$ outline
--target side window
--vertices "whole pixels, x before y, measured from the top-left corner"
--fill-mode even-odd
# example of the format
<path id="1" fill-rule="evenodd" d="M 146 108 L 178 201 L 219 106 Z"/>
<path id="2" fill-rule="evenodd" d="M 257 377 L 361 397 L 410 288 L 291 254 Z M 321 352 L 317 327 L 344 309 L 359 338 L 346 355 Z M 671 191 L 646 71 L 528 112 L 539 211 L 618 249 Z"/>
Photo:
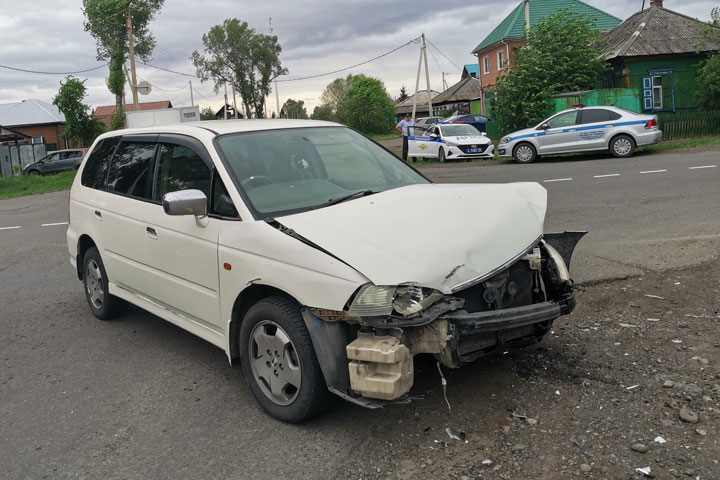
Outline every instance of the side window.
<path id="1" fill-rule="evenodd" d="M 52 154 L 45 157 L 44 161 L 47 163 L 54 162 L 58 161 L 60 153 L 56 153 L 54 154 Z"/>
<path id="2" fill-rule="evenodd" d="M 607 122 L 619 119 L 620 115 L 615 112 L 609 110 L 601 109 L 589 109 L 582 111 L 581 122 L 583 124 Z"/>
<path id="3" fill-rule="evenodd" d="M 155 143 L 123 141 L 118 148 L 112 160 L 109 171 L 107 183 L 107 189 L 120 193 L 141 198 L 150 198 L 150 190 L 149 186 L 152 170 L 153 159 L 155 151 Z"/>
<path id="4" fill-rule="evenodd" d="M 195 189 L 203 191 L 209 200 L 211 198 L 210 189 L 211 171 L 201 158 L 189 148 L 181 145 L 163 143 L 159 145 L 160 150 L 155 181 L 153 199 L 159 202 L 166 193 L 182 190 Z"/>
<path id="5" fill-rule="evenodd" d="M 93 150 L 86 162 L 82 173 L 81 184 L 84 186 L 95 189 L 104 188 L 109 163 L 114 150 L 118 143 L 120 137 L 111 137 L 100 141 Z"/>
<path id="6" fill-rule="evenodd" d="M 212 186 L 212 196 L 210 202 L 209 213 L 227 217 L 238 217 L 238 213 L 221 179 L 216 175 L 214 174 Z"/>
<path id="7" fill-rule="evenodd" d="M 549 128 L 560 128 L 575 125 L 578 113 L 577 111 L 572 111 L 560 115 L 553 118 L 547 122 Z"/>

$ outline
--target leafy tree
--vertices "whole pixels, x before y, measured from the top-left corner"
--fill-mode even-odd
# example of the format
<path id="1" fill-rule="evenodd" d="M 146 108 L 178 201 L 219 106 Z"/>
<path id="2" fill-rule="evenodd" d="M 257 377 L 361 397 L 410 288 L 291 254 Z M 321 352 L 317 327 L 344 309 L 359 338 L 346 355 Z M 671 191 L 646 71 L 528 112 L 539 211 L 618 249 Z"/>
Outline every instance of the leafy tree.
<path id="1" fill-rule="evenodd" d="M 226 19 L 222 25 L 215 25 L 202 38 L 204 48 L 203 53 L 195 50 L 190 57 L 202 81 L 213 81 L 216 94 L 226 81 L 233 83 L 241 98 L 246 112 L 258 118 L 264 117 L 264 99 L 270 92 L 271 81 L 277 76 L 287 74 L 288 70 L 281 66 L 279 55 L 282 49 L 277 41 L 277 37 L 258 33 L 246 23 L 234 18 Z"/>
<path id="2" fill-rule="evenodd" d="M 400 94 L 398 98 L 396 100 L 397 102 L 401 102 L 409 98 L 409 96 L 404 85 L 402 85 L 400 90 Z"/>
<path id="3" fill-rule="evenodd" d="M 126 107 L 122 106 L 116 109 L 112 115 L 110 121 L 110 130 L 116 130 L 125 128 L 125 108 Z"/>
<path id="4" fill-rule="evenodd" d="M 92 114 L 89 106 L 83 103 L 83 99 L 88 95 L 84 84 L 85 80 L 80 80 L 70 75 L 66 77 L 65 82 L 60 82 L 60 88 L 52 103 L 62 112 L 65 117 L 65 130 L 62 136 L 76 145 L 87 146 L 91 145 L 95 138 L 106 130 L 103 122 Z"/>
<path id="5" fill-rule="evenodd" d="M 387 92 L 382 82 L 378 79 L 361 75 L 352 77 L 351 85 L 344 98 L 338 112 L 339 120 L 347 125 L 357 129 L 364 133 L 388 133 L 394 124 L 394 104 Z"/>
<path id="6" fill-rule="evenodd" d="M 331 107 L 327 105 L 321 105 L 315 107 L 313 112 L 311 118 L 317 120 L 321 120 L 334 121 L 335 117 Z"/>
<path id="7" fill-rule="evenodd" d="M 499 77 L 494 99 L 491 103 L 493 114 L 503 131 L 514 131 L 537 123 L 547 116 L 549 106 L 548 101 L 553 95 L 564 92 L 592 89 L 608 67 L 600 52 L 600 33 L 593 28 L 593 22 L 590 18 L 565 9 L 546 17 L 524 35 L 524 45 L 517 50 L 510 68 Z"/>
<path id="8" fill-rule="evenodd" d="M 720 110 L 720 53 L 713 53 L 708 59 L 699 71 L 696 94 L 700 105 L 703 109 L 710 110 Z M 706 35 L 710 41 L 720 45 L 720 7 L 717 7 L 712 10 L 711 15 L 712 20 L 707 30 Z"/>
<path id="9" fill-rule="evenodd" d="M 296 119 L 307 119 L 308 115 L 303 100 L 298 100 L 288 99 L 285 103 L 282 109 L 285 118 Z"/>
<path id="10" fill-rule="evenodd" d="M 339 113 L 342 109 L 342 105 L 355 77 L 351 74 L 344 78 L 337 78 L 327 85 L 320 98 L 322 102 L 323 111 L 320 113 L 325 114 L 330 111 L 330 116 L 326 118 L 327 120 L 340 121 L 339 117 Z"/>
<path id="11" fill-rule="evenodd" d="M 216 119 L 215 114 L 215 110 L 210 107 L 205 107 L 200 110 L 200 116 L 201 120 L 214 120 Z"/>
<path id="12" fill-rule="evenodd" d="M 120 112 L 123 102 L 123 95 L 125 79 L 123 67 L 128 56 L 128 37 L 125 27 L 125 12 L 130 12 L 132 19 L 135 55 L 144 61 L 149 61 L 155 45 L 154 37 L 147 26 L 163 6 L 164 0 L 83 0 L 83 12 L 85 16 L 84 29 L 95 38 L 97 46 L 97 60 L 109 62 L 109 75 L 107 79 L 108 90 L 116 96 L 116 112 Z"/>

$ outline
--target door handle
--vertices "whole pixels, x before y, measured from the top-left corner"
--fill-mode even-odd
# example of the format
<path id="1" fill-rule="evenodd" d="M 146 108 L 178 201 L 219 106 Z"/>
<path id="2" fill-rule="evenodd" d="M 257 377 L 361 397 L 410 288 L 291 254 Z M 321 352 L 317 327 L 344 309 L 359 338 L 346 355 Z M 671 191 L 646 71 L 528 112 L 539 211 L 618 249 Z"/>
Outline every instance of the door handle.
<path id="1" fill-rule="evenodd" d="M 158 238 L 157 229 L 156 231 L 155 227 L 149 226 L 146 227 L 146 232 L 148 237 L 154 240 L 157 240 Z"/>
<path id="2" fill-rule="evenodd" d="M 102 221 L 103 217 L 102 216 L 102 212 L 99 210 L 95 210 L 94 212 L 96 219 Z"/>

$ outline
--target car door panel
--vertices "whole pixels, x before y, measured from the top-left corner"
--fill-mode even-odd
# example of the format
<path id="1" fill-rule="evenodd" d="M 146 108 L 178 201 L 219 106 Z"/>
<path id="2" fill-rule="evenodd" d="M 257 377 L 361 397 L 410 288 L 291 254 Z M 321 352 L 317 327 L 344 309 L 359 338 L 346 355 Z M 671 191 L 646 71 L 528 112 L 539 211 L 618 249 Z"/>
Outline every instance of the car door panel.
<path id="1" fill-rule="evenodd" d="M 575 124 L 577 117 L 577 111 L 562 114 L 552 118 L 547 121 L 549 128 L 545 129 L 537 138 L 538 142 L 538 154 L 547 154 L 569 152 L 577 149 L 578 141 L 578 136 L 577 127 Z"/>

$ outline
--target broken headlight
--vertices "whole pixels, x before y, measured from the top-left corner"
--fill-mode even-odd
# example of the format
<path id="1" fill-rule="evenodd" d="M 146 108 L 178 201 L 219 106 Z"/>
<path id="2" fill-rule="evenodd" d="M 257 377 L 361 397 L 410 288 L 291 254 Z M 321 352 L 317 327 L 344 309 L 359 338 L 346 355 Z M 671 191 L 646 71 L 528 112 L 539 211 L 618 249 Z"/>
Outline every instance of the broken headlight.
<path id="1" fill-rule="evenodd" d="M 562 257 L 557 250 L 550 245 L 545 241 L 544 246 L 548 253 L 550 257 L 554 262 L 556 266 L 559 278 L 563 281 L 568 283 L 570 280 L 570 276 L 569 271 Z"/>
<path id="2" fill-rule="evenodd" d="M 392 286 L 379 286 L 368 284 L 361 287 L 349 306 L 347 314 L 353 316 L 382 316 L 389 315 L 394 312 L 405 317 L 413 315 L 422 311 L 445 296 L 441 292 L 428 288 L 424 288 L 410 285 Z"/>
<path id="3" fill-rule="evenodd" d="M 399 286 L 396 291 L 393 302 L 393 308 L 396 312 L 405 317 L 411 316 L 424 310 L 443 297 L 442 293 L 432 289 L 413 286 Z"/>

